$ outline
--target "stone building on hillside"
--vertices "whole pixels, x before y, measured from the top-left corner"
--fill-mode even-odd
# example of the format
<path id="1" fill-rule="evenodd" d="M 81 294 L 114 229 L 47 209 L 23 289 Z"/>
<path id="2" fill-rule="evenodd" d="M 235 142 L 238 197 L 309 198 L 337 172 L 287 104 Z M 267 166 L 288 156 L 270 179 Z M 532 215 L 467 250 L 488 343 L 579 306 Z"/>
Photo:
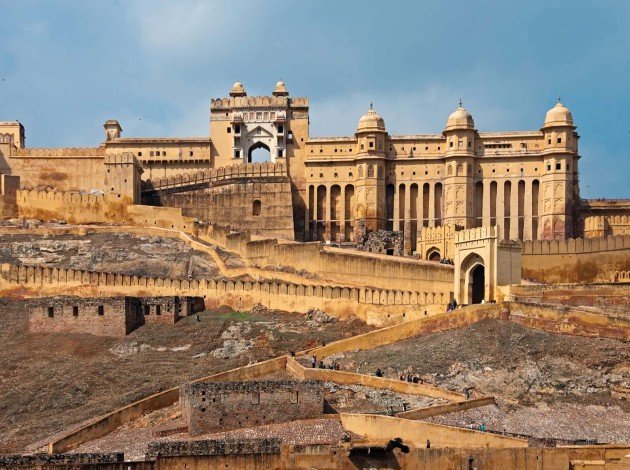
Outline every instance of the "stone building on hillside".
<path id="1" fill-rule="evenodd" d="M 102 336 L 125 336 L 144 324 L 174 324 L 182 317 L 188 316 L 204 309 L 203 299 L 198 297 L 181 297 L 177 296 L 155 297 L 128 297 L 92 298 L 68 296 L 33 299 L 28 301 L 29 315 L 29 331 L 33 333 L 85 333 Z"/>
<path id="2" fill-rule="evenodd" d="M 297 420 L 320 418 L 324 411 L 324 395 L 323 382 L 315 380 L 296 381 L 292 380 L 267 380 L 265 381 L 218 382 L 200 382 L 183 385 L 180 389 L 180 405 L 182 409 L 182 417 L 187 424 L 190 436 L 202 434 Z"/>

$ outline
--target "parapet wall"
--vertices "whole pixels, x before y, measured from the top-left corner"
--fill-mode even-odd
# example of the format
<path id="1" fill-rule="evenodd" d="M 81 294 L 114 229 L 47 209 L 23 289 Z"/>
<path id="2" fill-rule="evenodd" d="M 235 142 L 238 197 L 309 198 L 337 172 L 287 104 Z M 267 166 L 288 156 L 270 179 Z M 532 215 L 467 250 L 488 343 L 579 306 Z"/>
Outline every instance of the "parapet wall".
<path id="1" fill-rule="evenodd" d="M 250 310 L 256 303 L 272 308 L 304 313 L 313 308 L 323 309 L 330 314 L 342 317 L 356 316 L 372 323 L 387 322 L 387 316 L 399 317 L 403 313 L 413 318 L 414 314 L 419 317 L 427 307 L 422 296 L 418 292 L 345 287 L 326 285 L 306 285 L 284 282 L 269 281 L 213 280 L 186 280 L 136 276 L 59 268 L 38 267 L 3 264 L 1 268 L 1 290 L 6 294 L 16 294 L 27 296 L 57 295 L 65 293 L 87 296 L 144 295 L 186 295 L 203 297 L 207 306 L 213 308 L 224 304 L 238 310 Z"/>
<path id="2" fill-rule="evenodd" d="M 160 190 L 182 186 L 194 185 L 196 184 L 245 178 L 256 178 L 272 176 L 288 176 L 286 166 L 281 162 L 276 163 L 268 162 L 263 163 L 237 164 L 234 165 L 209 169 L 190 173 L 185 173 L 157 179 L 144 181 L 142 187 L 143 191 Z"/>
<path id="3" fill-rule="evenodd" d="M 623 236 L 543 241 L 528 241 L 524 243 L 522 262 L 523 277 L 548 284 L 575 283 L 587 283 L 614 280 L 614 272 L 630 270 L 630 235 Z"/>

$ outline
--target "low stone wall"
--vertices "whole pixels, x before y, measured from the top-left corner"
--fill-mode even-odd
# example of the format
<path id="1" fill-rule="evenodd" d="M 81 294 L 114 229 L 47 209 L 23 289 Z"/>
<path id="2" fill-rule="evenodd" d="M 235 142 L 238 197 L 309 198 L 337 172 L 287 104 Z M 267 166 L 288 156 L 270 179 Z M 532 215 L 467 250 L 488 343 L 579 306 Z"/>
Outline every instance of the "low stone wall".
<path id="1" fill-rule="evenodd" d="M 426 441 L 430 439 L 431 447 L 477 448 L 481 447 L 504 448 L 525 448 L 529 446 L 527 440 L 507 437 L 489 433 L 400 418 L 377 415 L 355 414 L 348 414 L 342 413 L 341 420 L 343 427 L 347 430 L 361 435 L 370 441 L 375 442 L 386 443 L 395 437 L 401 437 L 405 444 L 415 447 L 425 447 Z"/>
<path id="2" fill-rule="evenodd" d="M 399 393 L 411 395 L 418 395 L 458 402 L 465 400 L 465 396 L 459 393 L 424 384 L 415 383 L 349 372 L 315 368 L 306 368 L 301 365 L 293 358 L 287 358 L 287 371 L 294 376 L 302 380 L 318 380 L 327 382 L 331 382 L 342 385 L 361 385 L 383 390 L 388 390 Z"/>
<path id="3" fill-rule="evenodd" d="M 470 409 L 495 404 L 495 400 L 494 397 L 483 397 L 481 398 L 473 399 L 440 405 L 431 406 L 397 413 L 396 417 L 400 418 L 421 420 L 427 418 Z"/>
<path id="4" fill-rule="evenodd" d="M 299 353 L 318 356 L 318 358 L 354 350 L 370 349 L 382 345 L 389 344 L 418 335 L 427 334 L 467 326 L 485 318 L 500 318 L 503 310 L 500 304 L 486 304 L 469 306 L 452 312 L 444 313 L 377 330 L 334 342 L 321 347 L 315 348 Z"/>
<path id="5" fill-rule="evenodd" d="M 49 443 L 48 448 L 50 453 L 58 453 L 67 452 L 77 447 L 81 444 L 101 437 L 113 431 L 122 425 L 133 421 L 150 412 L 170 406 L 179 401 L 179 386 L 153 395 L 111 412 L 94 420 L 86 425 L 72 430 Z M 210 381 L 245 380 L 269 374 L 284 369 L 286 362 L 286 357 L 282 356 L 270 360 L 226 371 L 198 379 L 193 382 Z"/>

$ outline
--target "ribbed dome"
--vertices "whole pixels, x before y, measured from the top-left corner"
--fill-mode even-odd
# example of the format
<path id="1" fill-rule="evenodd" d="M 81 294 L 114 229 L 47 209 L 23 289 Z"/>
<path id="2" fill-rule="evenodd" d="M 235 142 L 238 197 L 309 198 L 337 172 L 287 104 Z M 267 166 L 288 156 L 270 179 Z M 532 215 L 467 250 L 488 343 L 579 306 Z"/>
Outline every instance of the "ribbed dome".
<path id="1" fill-rule="evenodd" d="M 278 81 L 274 90 L 273 93 L 274 96 L 287 96 L 288 94 L 286 87 L 283 81 Z"/>
<path id="2" fill-rule="evenodd" d="M 458 129 L 474 129 L 474 121 L 471 114 L 460 104 L 458 107 L 448 118 L 445 130 L 448 131 Z"/>
<path id="3" fill-rule="evenodd" d="M 545 121 L 543 127 L 560 126 L 573 126 L 573 118 L 571 112 L 560 101 L 546 113 Z"/>
<path id="4" fill-rule="evenodd" d="M 229 94 L 234 97 L 237 96 L 246 96 L 246 93 L 242 83 L 237 81 L 238 82 L 235 82 Z"/>
<path id="5" fill-rule="evenodd" d="M 377 113 L 371 108 L 370 108 L 366 114 L 361 117 L 358 123 L 357 133 L 362 132 L 384 132 L 386 131 L 384 119 Z"/>

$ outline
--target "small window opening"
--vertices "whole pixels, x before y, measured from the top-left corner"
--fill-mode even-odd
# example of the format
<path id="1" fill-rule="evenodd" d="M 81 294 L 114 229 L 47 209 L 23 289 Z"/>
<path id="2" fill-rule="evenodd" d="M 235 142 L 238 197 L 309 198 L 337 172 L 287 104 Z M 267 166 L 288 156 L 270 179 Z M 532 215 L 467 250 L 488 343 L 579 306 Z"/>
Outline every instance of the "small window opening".
<path id="1" fill-rule="evenodd" d="M 77 306 L 73 306 L 73 316 L 76 317 L 79 315 L 79 307 Z"/>
<path id="2" fill-rule="evenodd" d="M 561 163 L 559 162 L 557 163 L 556 164 L 556 170 L 561 170 Z"/>
<path id="3" fill-rule="evenodd" d="M 560 137 L 557 138 L 557 143 L 560 144 L 562 143 L 562 138 Z"/>
<path id="4" fill-rule="evenodd" d="M 97 312 L 99 316 L 103 316 L 104 314 L 104 307 L 103 305 L 99 305 L 97 311 Z"/>
<path id="5" fill-rule="evenodd" d="M 261 213 L 261 201 L 257 199 L 253 201 L 253 203 L 252 214 L 255 216 L 259 216 Z"/>
<path id="6" fill-rule="evenodd" d="M 228 127 L 227 129 L 227 133 L 231 133 L 232 131 L 231 127 Z"/>
<path id="7" fill-rule="evenodd" d="M 50 306 L 52 307 L 48 307 L 48 316 L 49 318 L 53 318 L 54 316 L 54 307 Z"/>
<path id="8" fill-rule="evenodd" d="M 298 404 L 299 402 L 299 392 L 297 391 L 293 391 L 291 397 L 291 404 Z"/>
<path id="9" fill-rule="evenodd" d="M 278 127 L 278 133 L 284 133 L 284 128 L 282 124 L 279 124 Z"/>
<path id="10" fill-rule="evenodd" d="M 156 307 L 156 315 L 161 315 L 161 307 L 162 306 L 158 305 Z"/>

